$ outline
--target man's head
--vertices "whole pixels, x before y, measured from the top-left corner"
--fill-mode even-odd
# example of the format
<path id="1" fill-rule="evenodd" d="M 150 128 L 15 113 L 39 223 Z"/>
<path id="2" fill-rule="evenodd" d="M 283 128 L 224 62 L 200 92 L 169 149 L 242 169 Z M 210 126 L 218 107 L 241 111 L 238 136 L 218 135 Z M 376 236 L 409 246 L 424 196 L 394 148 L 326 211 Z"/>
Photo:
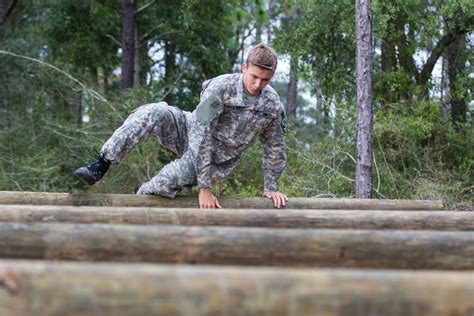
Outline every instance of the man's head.
<path id="1" fill-rule="evenodd" d="M 277 58 L 273 49 L 263 44 L 259 44 L 251 49 L 244 64 L 242 64 L 243 80 L 244 89 L 250 94 L 255 95 L 259 93 L 269 82 L 273 76 L 277 65 Z"/>

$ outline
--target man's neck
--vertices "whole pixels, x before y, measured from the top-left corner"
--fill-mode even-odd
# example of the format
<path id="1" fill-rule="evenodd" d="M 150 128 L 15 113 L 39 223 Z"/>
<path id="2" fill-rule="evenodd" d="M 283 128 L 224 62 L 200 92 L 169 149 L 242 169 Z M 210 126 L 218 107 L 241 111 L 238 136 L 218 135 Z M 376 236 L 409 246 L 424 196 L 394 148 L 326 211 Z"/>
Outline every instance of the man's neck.
<path id="1" fill-rule="evenodd" d="M 247 105 L 250 105 L 255 103 L 259 96 L 260 92 L 258 94 L 254 95 L 253 95 L 244 90 L 244 97 L 246 101 Z"/>

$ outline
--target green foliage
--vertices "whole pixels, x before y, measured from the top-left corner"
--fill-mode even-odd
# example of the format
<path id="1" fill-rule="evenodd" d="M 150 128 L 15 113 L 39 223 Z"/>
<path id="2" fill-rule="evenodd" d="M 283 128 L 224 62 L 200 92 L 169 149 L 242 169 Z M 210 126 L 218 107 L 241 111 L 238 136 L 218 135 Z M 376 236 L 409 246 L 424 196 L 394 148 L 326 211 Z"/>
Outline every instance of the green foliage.
<path id="1" fill-rule="evenodd" d="M 149 56 L 148 65 L 153 65 L 154 70 L 148 68 L 145 72 L 152 73 L 154 77 L 147 86 L 153 90 L 159 101 L 163 99 L 169 103 L 182 109 L 191 110 L 196 106 L 202 82 L 219 74 L 231 72 L 234 60 L 230 58 L 235 47 L 235 42 L 231 41 L 234 29 L 233 17 L 234 13 L 238 9 L 233 1 L 207 1 L 187 0 L 185 1 L 163 1 L 152 7 L 140 16 L 138 28 L 148 35 L 147 47 L 153 47 L 165 49 L 168 54 L 161 60 L 156 60 L 156 56 Z"/>
<path id="2" fill-rule="evenodd" d="M 472 128 L 456 129 L 452 124 L 448 117 L 441 113 L 438 105 L 433 102 L 400 102 L 383 108 L 376 113 L 376 122 L 374 131 L 375 143 L 375 157 L 378 157 L 382 177 L 391 178 L 391 184 L 385 194 L 397 197 L 401 196 L 429 198 L 442 198 L 451 202 L 455 201 L 472 200 L 473 174 L 474 161 L 472 153 L 474 146 L 474 134 Z"/>
<path id="3" fill-rule="evenodd" d="M 436 104 L 429 102 L 423 104 L 402 102 L 380 110 L 376 114 L 376 122 L 374 132 L 374 156 L 373 181 L 374 195 L 379 198 L 408 199 L 444 199 L 450 207 L 461 209 L 471 208 L 474 200 L 474 157 L 472 150 L 474 146 L 474 132 L 472 128 L 455 129 L 448 118 L 440 114 Z M 302 122 L 293 122 L 286 138 L 288 149 L 288 163 L 279 183 L 280 190 L 292 196 L 345 197 L 354 196 L 355 160 L 354 136 L 351 127 L 342 128 L 338 137 L 321 135 L 311 141 L 301 141 L 302 132 L 295 127 Z M 232 178 L 219 184 L 220 193 L 226 195 L 257 195 L 261 194 L 263 176 L 260 164 L 262 153 L 260 144 L 256 143 L 245 153 L 241 164 Z"/>
<path id="4" fill-rule="evenodd" d="M 312 1 L 308 0 L 274 1 L 274 13 L 269 12 L 265 1 L 227 1 L 169 0 L 159 1 L 138 14 L 140 70 L 140 86 L 119 94 L 121 11 L 118 1 L 51 1 L 20 1 L 9 19 L 0 26 L 0 41 L 2 49 L 37 61 L 0 53 L 0 190 L 75 191 L 131 193 L 157 173 L 162 166 L 177 157 L 151 139 L 138 146 L 119 164 L 112 167 L 100 186 L 87 187 L 74 178 L 72 171 L 95 160 L 90 150 L 100 150 L 103 143 L 131 111 L 142 104 L 164 100 L 183 109 L 192 110 L 198 102 L 201 83 L 206 79 L 232 70 L 246 44 L 252 42 L 252 32 L 269 24 L 276 25 L 273 45 L 282 53 L 298 58 L 300 79 L 321 95 L 316 106 L 300 93 L 297 119 L 291 120 L 286 139 L 288 146 L 288 164 L 280 179 L 280 190 L 292 196 L 349 197 L 354 195 L 355 157 L 355 46 L 353 1 Z M 373 91 L 374 131 L 373 187 L 375 198 L 443 198 L 455 209 L 470 209 L 474 200 L 474 130 L 472 126 L 472 103 L 463 122 L 452 123 L 446 98 L 439 97 L 440 85 L 430 77 L 426 85 L 418 83 L 416 74 L 401 57 L 401 52 L 416 57 L 422 52 L 431 52 L 444 33 L 457 28 L 472 27 L 472 0 L 429 1 L 373 1 L 374 57 Z M 233 177 L 213 184 L 220 195 L 260 196 L 262 189 L 262 147 L 257 141 L 245 153 Z M 468 36 L 462 50 L 466 63 L 448 96 L 467 102 L 472 100 L 473 65 L 472 38 Z M 106 98 L 106 102 L 97 100 L 82 86 L 62 73 L 47 67 L 45 62 L 58 67 Z M 382 70 L 382 42 L 390 56 L 391 67 Z M 274 82 L 282 98 L 286 99 L 286 82 Z M 292 18 L 292 10 L 299 8 L 299 18 Z M 421 71 L 423 60 L 418 60 L 416 72 Z M 148 1 L 137 1 L 137 7 L 143 7 Z M 405 44 L 400 44 L 402 35 L 406 36 Z M 422 93 L 428 87 L 430 94 Z"/>
<path id="5" fill-rule="evenodd" d="M 44 31 L 49 40 L 50 53 L 56 62 L 63 60 L 70 65 L 87 70 L 88 68 L 107 67 L 112 70 L 113 65 L 118 63 L 118 57 L 116 53 L 119 47 L 120 29 L 120 9 L 119 2 L 115 1 L 86 1 L 63 0 L 59 1 L 51 1 L 51 5 L 49 9 L 48 22 L 44 26 Z"/>
<path id="6" fill-rule="evenodd" d="M 297 0 L 287 9 L 298 8 L 301 15 L 296 19 L 291 17 L 291 12 L 287 12 L 285 17 L 276 32 L 276 37 L 273 44 L 279 51 L 298 58 L 300 62 L 300 76 L 309 81 L 314 85 L 315 79 L 319 79 L 323 90 L 328 95 L 336 94 L 340 97 L 353 96 L 354 86 L 353 70 L 355 66 L 354 25 L 353 21 L 354 11 L 354 2 L 349 0 L 339 1 L 321 1 Z"/>

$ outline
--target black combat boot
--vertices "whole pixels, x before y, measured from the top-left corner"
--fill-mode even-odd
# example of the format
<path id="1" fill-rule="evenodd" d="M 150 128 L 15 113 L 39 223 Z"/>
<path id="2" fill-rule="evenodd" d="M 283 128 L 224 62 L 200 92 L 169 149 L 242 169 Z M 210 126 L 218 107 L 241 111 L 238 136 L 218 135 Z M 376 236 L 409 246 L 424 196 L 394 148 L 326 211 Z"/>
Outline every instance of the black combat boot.
<path id="1" fill-rule="evenodd" d="M 92 185 L 100 181 L 105 174 L 109 168 L 111 162 L 105 159 L 102 155 L 98 155 L 96 161 L 90 165 L 86 167 L 81 167 L 74 171 L 74 174 L 82 181 L 87 184 Z"/>

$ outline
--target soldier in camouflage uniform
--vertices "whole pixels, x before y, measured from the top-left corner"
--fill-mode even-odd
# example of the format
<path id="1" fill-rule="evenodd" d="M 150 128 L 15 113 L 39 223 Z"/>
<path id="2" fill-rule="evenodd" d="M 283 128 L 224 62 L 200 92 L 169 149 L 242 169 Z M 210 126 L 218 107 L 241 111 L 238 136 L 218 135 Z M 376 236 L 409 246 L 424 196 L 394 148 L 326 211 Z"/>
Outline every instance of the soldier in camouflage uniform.
<path id="1" fill-rule="evenodd" d="M 285 114 L 277 93 L 268 84 L 275 71 L 277 61 L 273 49 L 261 44 L 253 48 L 242 67 L 242 74 L 232 74 L 222 75 L 204 82 L 201 91 L 200 102 L 194 112 L 190 113 L 168 105 L 164 102 L 143 105 L 134 111 L 103 146 L 97 161 L 89 166 L 77 169 L 75 173 L 80 179 L 91 185 L 99 181 L 108 169 L 110 163 L 117 163 L 139 143 L 151 135 L 161 144 L 174 152 L 180 157 L 167 165 L 154 177 L 139 188 L 137 194 L 154 194 L 174 198 L 180 190 L 195 185 L 199 186 L 199 205 L 203 208 L 221 207 L 211 190 L 211 179 L 223 179 L 231 175 L 238 163 L 242 153 L 258 136 L 263 144 L 264 196 L 273 200 L 275 207 L 281 207 L 288 201 L 287 196 L 277 191 L 277 180 L 286 163 L 286 148 L 284 140 L 285 122 Z"/>

